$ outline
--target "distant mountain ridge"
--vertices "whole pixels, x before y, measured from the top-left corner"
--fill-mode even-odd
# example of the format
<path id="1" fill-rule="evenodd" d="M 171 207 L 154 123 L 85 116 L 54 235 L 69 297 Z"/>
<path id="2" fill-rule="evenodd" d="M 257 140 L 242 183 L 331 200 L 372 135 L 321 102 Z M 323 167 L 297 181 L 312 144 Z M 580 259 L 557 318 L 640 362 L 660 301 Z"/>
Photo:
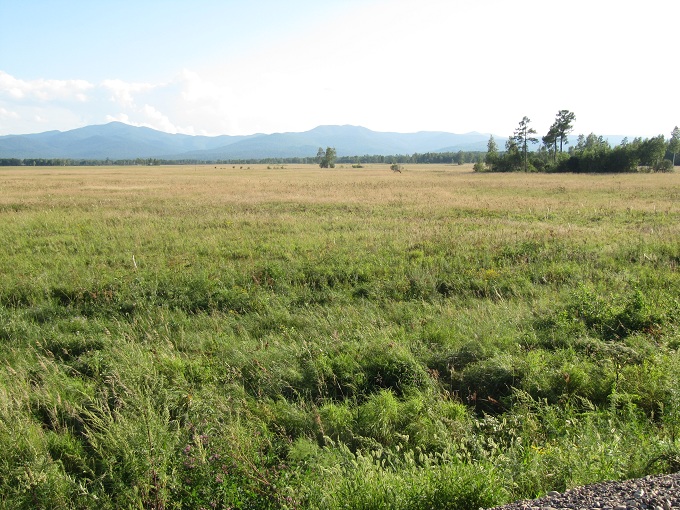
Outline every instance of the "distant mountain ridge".
<path id="1" fill-rule="evenodd" d="M 247 136 L 220 136 L 214 137 L 171 134 L 144 127 L 137 127 L 118 122 L 112 122 L 107 124 L 89 126 L 63 132 L 55 131 L 23 135 L 9 135 L 0 137 L 0 157 L 9 158 L 20 158 L 127 159 L 156 157 L 193 151 L 201 151 L 229 145 L 248 138 Z"/>
<path id="2" fill-rule="evenodd" d="M 335 147 L 339 156 L 390 155 L 411 155 L 415 153 L 473 151 L 485 152 L 490 134 L 474 132 L 459 134 L 435 131 L 423 131 L 412 133 L 378 132 L 360 126 L 342 125 L 331 125 L 319 126 L 308 131 L 238 136 L 204 136 L 166 133 L 145 127 L 138 127 L 118 122 L 113 122 L 106 124 L 88 126 L 67 131 L 51 131 L 34 134 L 0 136 L 0 158 L 15 158 L 20 159 L 45 158 L 114 160 L 144 158 L 153 158 L 169 160 L 195 160 L 204 161 L 277 158 L 314 157 L 319 147 Z M 624 137 L 619 135 L 606 137 L 612 145 L 618 145 Z M 499 147 L 503 148 L 505 137 L 493 135 Z M 577 138 L 572 135 L 569 140 L 574 144 Z"/>
<path id="3" fill-rule="evenodd" d="M 137 127 L 118 122 L 112 122 L 107 124 L 89 126 L 67 131 L 51 131 L 34 134 L 0 136 L 0 158 L 12 158 L 123 159 L 152 158 L 178 160 L 221 160 L 308 157 L 314 157 L 319 147 L 335 146 L 338 156 L 389 155 L 434 152 L 484 151 L 490 135 L 474 132 L 463 134 L 424 131 L 413 133 L 376 132 L 360 126 L 320 126 L 305 132 L 294 132 L 240 136 L 197 136 L 167 133 L 144 127 Z"/>

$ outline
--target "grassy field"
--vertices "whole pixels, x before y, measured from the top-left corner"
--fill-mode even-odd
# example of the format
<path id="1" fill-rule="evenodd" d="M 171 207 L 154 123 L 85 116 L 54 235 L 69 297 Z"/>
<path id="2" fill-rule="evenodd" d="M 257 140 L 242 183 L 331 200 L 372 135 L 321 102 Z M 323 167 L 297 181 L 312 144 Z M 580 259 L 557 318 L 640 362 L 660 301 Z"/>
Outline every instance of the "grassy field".
<path id="1" fill-rule="evenodd" d="M 680 174 L 573 175 L 535 174 L 474 174 L 470 166 L 410 166 L 397 175 L 384 165 L 324 170 L 310 166 L 223 166 L 4 168 L 0 170 L 0 501 L 1 508 L 366 508 L 431 508 L 476 509 L 606 479 L 619 479 L 680 470 Z"/>

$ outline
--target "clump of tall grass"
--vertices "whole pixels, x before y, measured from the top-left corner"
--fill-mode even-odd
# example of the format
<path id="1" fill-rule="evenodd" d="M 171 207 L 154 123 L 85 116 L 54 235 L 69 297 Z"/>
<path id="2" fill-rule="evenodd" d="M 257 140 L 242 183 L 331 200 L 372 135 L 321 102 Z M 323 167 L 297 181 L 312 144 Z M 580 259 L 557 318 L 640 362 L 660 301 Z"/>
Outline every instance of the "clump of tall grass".
<path id="1" fill-rule="evenodd" d="M 407 509 L 433 508 L 474 509 L 493 506 L 505 500 L 506 494 L 497 470 L 490 463 L 480 462 L 473 466 L 459 461 L 456 457 L 449 454 L 426 454 L 413 449 L 403 452 L 380 449 L 354 453 L 341 445 L 321 448 L 302 440 L 292 446 L 290 455 L 297 466 L 308 466 L 306 471 L 294 471 L 293 482 L 301 483 L 303 488 L 299 495 L 303 505 L 310 508 L 384 508 Z"/>

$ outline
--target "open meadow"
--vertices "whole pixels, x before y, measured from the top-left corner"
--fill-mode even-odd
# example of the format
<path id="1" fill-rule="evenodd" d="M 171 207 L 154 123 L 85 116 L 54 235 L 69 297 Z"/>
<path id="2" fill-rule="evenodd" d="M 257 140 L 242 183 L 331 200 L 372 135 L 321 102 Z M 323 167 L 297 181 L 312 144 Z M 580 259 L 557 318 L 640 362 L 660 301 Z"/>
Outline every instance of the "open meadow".
<path id="1" fill-rule="evenodd" d="M 325 170 L 314 166 L 272 165 L 0 168 L 0 508 L 102 508 L 195 509 L 228 508 L 477 509 L 596 481 L 628 478 L 680 470 L 680 173 L 606 175 L 473 173 L 471 165 L 412 165 L 395 174 L 387 164 Z"/>

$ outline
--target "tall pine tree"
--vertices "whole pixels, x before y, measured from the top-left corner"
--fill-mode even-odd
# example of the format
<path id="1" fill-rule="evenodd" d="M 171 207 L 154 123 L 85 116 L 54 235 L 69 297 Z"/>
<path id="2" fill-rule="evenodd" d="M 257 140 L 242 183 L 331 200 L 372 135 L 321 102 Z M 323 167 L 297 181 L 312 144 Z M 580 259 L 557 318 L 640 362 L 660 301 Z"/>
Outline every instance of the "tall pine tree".
<path id="1" fill-rule="evenodd" d="M 496 142 L 491 134 L 487 146 L 487 152 L 485 160 L 487 167 L 491 169 L 497 163 L 498 159 L 498 148 Z"/>
<path id="2" fill-rule="evenodd" d="M 553 125 L 556 131 L 556 135 L 560 142 L 560 154 L 563 150 L 563 145 L 568 144 L 568 135 L 573 129 L 573 123 L 576 115 L 568 110 L 560 110 L 557 114 L 555 122 Z"/>
<path id="3" fill-rule="evenodd" d="M 522 150 L 524 161 L 524 168 L 525 172 L 528 171 L 528 143 L 537 143 L 538 139 L 532 135 L 536 135 L 536 130 L 529 127 L 530 121 L 529 117 L 524 116 L 517 129 L 516 129 L 512 138 Z"/>
<path id="4" fill-rule="evenodd" d="M 553 157 L 553 161 L 556 161 L 558 132 L 557 129 L 556 124 L 553 124 L 546 135 L 542 137 L 542 141 L 546 148 L 551 152 Z"/>

